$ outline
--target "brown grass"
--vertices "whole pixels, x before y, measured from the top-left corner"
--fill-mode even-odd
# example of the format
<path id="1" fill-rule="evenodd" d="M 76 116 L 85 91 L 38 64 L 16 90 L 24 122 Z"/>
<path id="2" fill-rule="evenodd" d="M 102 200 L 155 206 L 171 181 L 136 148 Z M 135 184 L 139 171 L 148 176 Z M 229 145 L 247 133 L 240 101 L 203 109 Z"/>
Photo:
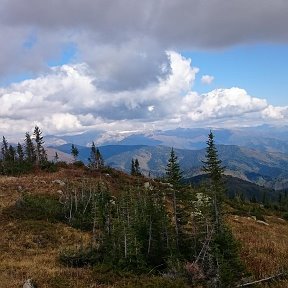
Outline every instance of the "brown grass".
<path id="1" fill-rule="evenodd" d="M 121 283 L 112 285 L 100 283 L 99 280 L 103 275 L 98 274 L 90 268 L 71 268 L 62 266 L 59 261 L 59 253 L 65 248 L 89 242 L 91 234 L 72 228 L 62 223 L 50 223 L 44 220 L 18 219 L 7 214 L 7 208 L 12 207 L 21 198 L 23 193 L 33 194 L 58 195 L 57 191 L 63 189 L 60 185 L 51 181 L 59 179 L 80 185 L 83 178 L 93 181 L 101 180 L 107 184 L 113 193 L 117 193 L 119 186 L 124 187 L 130 185 L 141 185 L 148 180 L 127 176 L 123 177 L 122 173 L 111 175 L 96 173 L 92 174 L 82 169 L 64 169 L 53 174 L 39 173 L 18 177 L 8 177 L 0 176 L 0 288 L 21 287 L 26 279 L 33 278 L 40 288 L 49 287 L 61 288 L 78 287 L 118 287 Z M 273 216 L 265 218 L 270 226 L 263 225 L 247 217 L 231 216 L 228 221 L 236 238 L 242 243 L 241 256 L 251 273 L 258 279 L 274 274 L 284 267 L 288 268 L 288 223 Z M 280 282 L 274 282 L 271 287 L 288 287 L 288 280 Z M 158 186 L 157 182 L 152 185 Z"/>
<path id="2" fill-rule="evenodd" d="M 235 236 L 240 242 L 242 247 L 241 250 L 241 256 L 249 271 L 253 274 L 255 279 L 260 279 L 276 274 L 284 269 L 288 270 L 288 224 L 285 220 L 277 218 L 276 216 L 268 216 L 264 218 L 269 225 L 267 225 L 260 223 L 249 217 L 230 216 L 229 223 Z M 275 282 L 267 286 L 268 284 L 262 284 L 262 287 L 288 287 L 288 280 L 282 280 L 284 281 Z"/>
<path id="3" fill-rule="evenodd" d="M 61 265 L 58 259 L 60 251 L 70 246 L 75 247 L 75 244 L 87 243 L 90 238 L 90 234 L 71 228 L 64 224 L 60 223 L 53 224 L 45 221 L 40 221 L 17 219 L 7 216 L 7 213 L 3 213 L 5 209 L 14 205 L 21 197 L 23 192 L 31 194 L 42 194 L 57 195 L 57 191 L 62 188 L 56 183 L 51 182 L 56 179 L 71 179 L 74 177 L 73 181 L 77 181 L 82 175 L 77 170 L 72 173 L 64 170 L 57 173 L 49 174 L 40 174 L 17 177 L 0 177 L 0 233 L 1 237 L 0 246 L 0 288 L 21 287 L 26 279 L 31 278 L 37 283 L 38 287 L 98 287 L 97 283 L 93 280 L 91 269 L 80 269 L 68 268 Z"/>
<path id="4" fill-rule="evenodd" d="M 64 288 L 75 287 L 112 287 L 111 285 L 99 282 L 103 275 L 95 273 L 92 268 L 70 268 L 61 265 L 59 261 L 59 254 L 66 248 L 88 244 L 91 238 L 90 234 L 70 227 L 62 223 L 50 223 L 43 220 L 25 219 L 13 217 L 13 211 L 17 210 L 17 203 L 23 195 L 23 193 L 31 195 L 55 195 L 59 197 L 59 190 L 66 189 L 57 184 L 52 181 L 58 179 L 68 183 L 81 186 L 83 179 L 91 183 L 99 181 L 106 183 L 111 191 L 116 194 L 119 190 L 119 187 L 125 187 L 131 185 L 142 185 L 147 180 L 126 175 L 121 172 L 110 171 L 113 174 L 96 172 L 92 173 L 83 169 L 69 167 L 69 169 L 62 169 L 58 172 L 49 174 L 41 172 L 17 177 L 12 177 L 0 176 L 0 288 L 22 287 L 23 283 L 29 278 L 33 278 L 37 285 L 42 288 L 47 287 Z"/>

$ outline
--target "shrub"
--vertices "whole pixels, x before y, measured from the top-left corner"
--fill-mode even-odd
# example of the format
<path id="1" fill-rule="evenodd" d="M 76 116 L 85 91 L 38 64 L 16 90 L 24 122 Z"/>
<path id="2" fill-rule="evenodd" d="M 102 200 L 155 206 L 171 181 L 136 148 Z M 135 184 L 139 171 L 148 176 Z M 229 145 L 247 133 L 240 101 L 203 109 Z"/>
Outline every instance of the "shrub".
<path id="1" fill-rule="evenodd" d="M 102 259 L 99 258 L 97 250 L 92 248 L 88 248 L 80 247 L 81 248 L 67 249 L 65 250 L 60 253 L 60 255 L 59 259 L 61 263 L 66 265 L 70 267 L 77 267 L 92 266 L 97 263 L 99 263 Z"/>
<path id="2" fill-rule="evenodd" d="M 15 218 L 25 219 L 40 220 L 44 220 L 48 221 L 53 222 L 59 221 L 64 219 L 64 215 L 62 212 L 62 204 L 58 200 L 53 197 L 45 195 L 34 195 L 24 194 L 21 200 L 18 201 L 14 206 L 9 208 L 6 212 Z"/>
<path id="3" fill-rule="evenodd" d="M 68 166 L 67 162 L 63 161 L 58 161 L 56 164 L 58 168 L 68 168 Z"/>
<path id="4" fill-rule="evenodd" d="M 52 173 L 55 172 L 59 171 L 58 170 L 58 165 L 57 167 L 56 163 L 50 161 L 46 161 L 42 163 L 41 166 L 41 170 Z"/>
<path id="5" fill-rule="evenodd" d="M 284 219 L 288 221 L 288 212 L 286 212 L 285 214 L 284 212 L 283 219 Z"/>
<path id="6" fill-rule="evenodd" d="M 261 208 L 255 207 L 251 210 L 251 216 L 255 216 L 257 220 L 265 221 L 265 219 L 263 215 L 263 210 L 259 209 Z"/>
<path id="7" fill-rule="evenodd" d="M 81 168 L 79 167 L 83 167 L 86 165 L 82 162 L 84 161 L 77 160 L 79 161 L 75 161 L 73 164 L 73 166 L 77 167 Z"/>
<path id="8" fill-rule="evenodd" d="M 219 265 L 220 279 L 222 287 L 234 287 L 233 284 L 242 277 L 245 271 L 245 267 L 241 261 L 239 254 L 239 245 L 233 236 L 231 230 L 227 227 L 223 226 L 221 233 L 217 233 L 215 239 L 213 239 L 212 247 L 213 255 L 217 261 L 216 265 Z"/>

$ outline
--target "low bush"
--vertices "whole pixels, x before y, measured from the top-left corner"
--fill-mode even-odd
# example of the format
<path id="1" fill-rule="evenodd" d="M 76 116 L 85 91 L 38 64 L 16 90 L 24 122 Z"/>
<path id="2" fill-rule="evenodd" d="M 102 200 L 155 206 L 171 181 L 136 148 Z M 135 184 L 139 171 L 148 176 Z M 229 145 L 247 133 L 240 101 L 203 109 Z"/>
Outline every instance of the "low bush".
<path id="1" fill-rule="evenodd" d="M 96 249 L 80 247 L 80 248 L 69 249 L 63 250 L 60 254 L 60 255 L 59 259 L 61 263 L 69 267 L 78 267 L 76 268 L 87 266 L 92 266 L 102 260 L 103 259 L 99 259 L 99 255 L 96 250 Z"/>
<path id="2" fill-rule="evenodd" d="M 48 172 L 53 173 L 58 171 L 58 167 L 56 163 L 50 161 L 46 161 L 42 163 L 40 167 L 41 169 L 42 170 Z"/>
<path id="3" fill-rule="evenodd" d="M 64 215 L 62 211 L 62 204 L 54 197 L 46 195 L 34 195 L 24 194 L 20 200 L 18 200 L 14 206 L 10 207 L 6 210 L 6 214 L 9 214 L 12 218 L 39 220 L 43 220 L 53 222 L 61 221 L 64 220 Z"/>
<path id="4" fill-rule="evenodd" d="M 82 162 L 84 161 L 77 160 L 79 161 L 75 161 L 73 164 L 73 166 L 78 167 L 83 167 L 86 165 Z"/>

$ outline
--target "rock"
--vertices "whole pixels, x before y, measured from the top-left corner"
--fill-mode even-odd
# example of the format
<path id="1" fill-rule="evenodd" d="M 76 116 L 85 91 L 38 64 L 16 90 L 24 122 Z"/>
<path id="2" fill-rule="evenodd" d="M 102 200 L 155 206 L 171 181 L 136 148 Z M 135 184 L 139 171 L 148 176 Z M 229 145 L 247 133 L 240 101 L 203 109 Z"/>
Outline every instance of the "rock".
<path id="1" fill-rule="evenodd" d="M 52 183 L 55 183 L 60 185 L 61 186 L 65 186 L 65 182 L 59 179 L 55 179 L 57 180 L 53 180 Z"/>
<path id="2" fill-rule="evenodd" d="M 33 284 L 31 279 L 28 279 L 28 281 L 27 279 L 23 285 L 23 288 L 35 288 L 35 286 Z"/>
<path id="3" fill-rule="evenodd" d="M 171 187 L 169 188 L 173 188 L 173 185 L 170 183 L 164 182 L 160 182 L 161 185 Z"/>
<path id="4" fill-rule="evenodd" d="M 241 222 L 237 216 L 236 215 L 233 219 L 234 223 L 235 222 L 241 223 Z"/>
<path id="5" fill-rule="evenodd" d="M 144 184 L 144 188 L 148 190 L 149 188 L 149 190 L 153 190 L 153 186 L 148 182 L 145 182 Z"/>
<path id="6" fill-rule="evenodd" d="M 57 190 L 57 192 L 59 195 L 63 195 L 63 191 L 61 190 Z"/>

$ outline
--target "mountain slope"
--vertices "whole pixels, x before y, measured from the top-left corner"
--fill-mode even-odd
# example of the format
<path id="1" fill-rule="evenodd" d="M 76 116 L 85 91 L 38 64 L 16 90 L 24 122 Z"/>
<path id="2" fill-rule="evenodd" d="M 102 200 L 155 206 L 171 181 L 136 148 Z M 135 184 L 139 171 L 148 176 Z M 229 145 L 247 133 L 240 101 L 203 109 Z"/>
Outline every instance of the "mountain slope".
<path id="1" fill-rule="evenodd" d="M 288 155 L 277 152 L 261 152 L 257 150 L 233 145 L 217 145 L 219 156 L 226 168 L 226 174 L 269 188 L 280 190 L 288 187 Z M 129 172 L 132 158 L 138 158 L 142 172 L 147 175 L 150 174 L 158 177 L 164 175 L 171 148 L 163 146 L 125 145 L 110 145 L 98 147 L 104 158 L 106 165 Z M 185 177 L 195 176 L 201 174 L 202 160 L 205 160 L 205 149 L 196 150 L 178 149 L 174 149 L 178 157 L 181 167 L 184 172 Z M 79 146 L 79 159 L 87 163 L 90 152 L 90 148 Z M 71 146 L 67 144 L 57 147 L 60 151 L 68 153 Z"/>
<path id="2" fill-rule="evenodd" d="M 267 200 L 273 201 L 277 201 L 280 194 L 274 191 L 276 190 L 266 188 L 250 182 L 235 177 L 229 176 L 224 176 L 224 180 L 227 191 L 227 195 L 232 198 L 237 196 L 241 198 L 246 200 L 251 201 L 263 202 Z M 184 183 L 193 185 L 198 186 L 207 181 L 208 177 L 207 175 L 197 175 L 199 176 L 192 177 L 184 180 Z"/>

